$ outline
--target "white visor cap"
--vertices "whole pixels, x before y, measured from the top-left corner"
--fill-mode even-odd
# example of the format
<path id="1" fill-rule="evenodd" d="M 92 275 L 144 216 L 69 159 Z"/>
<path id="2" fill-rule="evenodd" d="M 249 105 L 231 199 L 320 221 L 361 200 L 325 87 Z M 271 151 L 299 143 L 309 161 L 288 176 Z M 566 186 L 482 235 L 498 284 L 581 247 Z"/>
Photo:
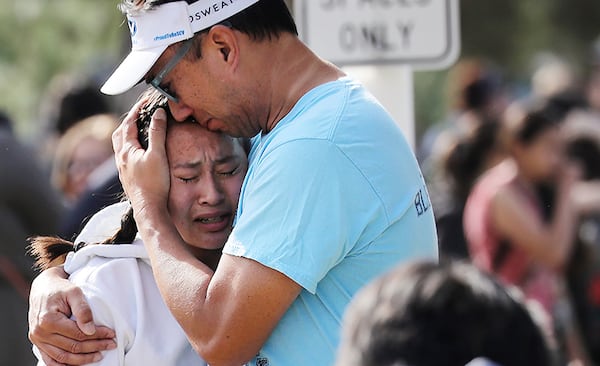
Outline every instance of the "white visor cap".
<path id="1" fill-rule="evenodd" d="M 132 50 L 100 89 L 103 94 L 116 95 L 125 92 L 138 84 L 166 49 L 173 44 L 191 38 L 195 33 L 208 28 L 225 20 L 259 1 L 260 0 L 225 0 L 221 1 L 209 0 L 200 0 L 189 5 L 184 1 L 180 1 L 163 4 L 143 13 L 127 16 L 132 42 Z"/>

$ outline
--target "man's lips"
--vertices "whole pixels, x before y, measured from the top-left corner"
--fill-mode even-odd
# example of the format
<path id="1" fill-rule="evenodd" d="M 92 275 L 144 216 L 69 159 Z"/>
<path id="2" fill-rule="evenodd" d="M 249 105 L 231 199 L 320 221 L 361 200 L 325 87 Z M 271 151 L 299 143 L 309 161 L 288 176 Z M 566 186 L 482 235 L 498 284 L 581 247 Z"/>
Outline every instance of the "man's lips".
<path id="1" fill-rule="evenodd" d="M 195 119 L 197 122 L 199 124 L 204 128 L 208 129 L 209 127 L 209 125 L 212 120 L 212 118 L 208 118 L 204 119 Z"/>

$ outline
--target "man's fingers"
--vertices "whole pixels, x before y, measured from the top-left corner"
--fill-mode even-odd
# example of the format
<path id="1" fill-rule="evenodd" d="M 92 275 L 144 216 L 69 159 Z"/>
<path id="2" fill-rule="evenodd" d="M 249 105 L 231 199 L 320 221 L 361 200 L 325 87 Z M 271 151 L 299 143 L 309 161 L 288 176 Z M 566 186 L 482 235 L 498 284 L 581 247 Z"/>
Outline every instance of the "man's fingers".
<path id="1" fill-rule="evenodd" d="M 158 150 L 164 152 L 165 146 L 167 119 L 166 111 L 162 108 L 158 108 L 154 113 L 152 117 L 148 132 L 149 138 L 148 150 L 151 151 Z"/>
<path id="2" fill-rule="evenodd" d="M 100 352 L 77 354 L 67 352 L 61 349 L 48 344 L 45 344 L 39 347 L 42 359 L 47 365 L 65 366 L 70 365 L 84 365 L 100 361 L 103 358 Z"/>
<path id="3" fill-rule="evenodd" d="M 80 332 L 78 340 L 65 337 L 59 334 L 49 334 L 44 337 L 44 342 L 37 342 L 38 349 L 42 355 L 46 354 L 55 363 L 48 363 L 45 357 L 44 360 L 47 364 L 58 364 L 79 365 L 86 364 L 97 361 L 101 355 L 100 351 L 115 349 L 117 346 L 114 340 L 114 333 L 111 329 L 104 327 L 98 327 L 95 336 L 87 336 Z M 73 332 L 78 328 L 73 324 Z M 36 337 L 30 336 L 32 339 Z M 101 336 L 104 338 L 96 338 Z"/>
<path id="4" fill-rule="evenodd" d="M 113 151 L 114 151 L 116 155 L 122 148 L 122 126 L 124 125 L 120 124 L 115 130 L 112 135 L 112 137 Z"/>
<path id="5" fill-rule="evenodd" d="M 142 98 L 131 108 L 127 115 L 122 122 L 113 133 L 112 137 L 113 147 L 115 153 L 119 153 L 123 148 L 124 144 L 128 137 L 127 135 L 129 126 L 133 125 L 135 127 L 136 139 L 137 142 L 137 128 L 135 122 L 139 116 L 139 112 L 143 105 L 147 103 L 148 98 Z"/>
<path id="6" fill-rule="evenodd" d="M 96 326 L 96 331 L 94 335 L 92 336 L 88 336 L 87 335 L 86 340 L 111 340 L 115 338 L 116 336 L 115 331 L 110 328 L 102 326 Z M 86 352 L 91 352 L 88 350 L 86 350 Z"/>
<path id="7" fill-rule="evenodd" d="M 44 365 L 49 366 L 69 366 L 64 364 L 63 364 L 56 361 L 52 359 L 49 355 L 44 352 L 40 351 L 40 355 Z"/>
<path id="8" fill-rule="evenodd" d="M 75 341 L 79 341 L 103 339 L 111 339 L 115 337 L 114 331 L 106 327 L 96 327 L 93 335 L 85 334 L 80 328 L 77 323 L 72 320 L 65 317 L 61 314 L 57 313 L 49 313 L 39 319 L 39 326 L 31 329 L 29 335 L 30 339 L 34 344 L 41 343 L 52 343 L 61 348 L 61 344 L 55 343 L 49 339 L 58 337 Z M 65 348 L 67 351 L 73 347 L 69 344 Z"/>
<path id="9" fill-rule="evenodd" d="M 93 317 L 91 309 L 89 305 L 85 299 L 83 294 L 81 291 L 68 293 L 67 300 L 69 304 L 73 315 L 76 320 L 77 325 L 82 332 L 87 335 L 93 335 L 96 331 L 96 327 L 93 321 Z"/>
<path id="10" fill-rule="evenodd" d="M 100 357 L 99 351 L 116 348 L 114 340 L 115 334 L 113 330 L 105 327 L 96 327 L 92 324 L 87 324 L 93 321 L 92 312 L 81 290 L 65 279 L 66 273 L 59 268 L 53 268 L 43 272 L 34 282 L 34 287 L 32 291 L 29 318 L 30 323 L 29 338 L 37 347 L 47 365 L 80 365 L 92 363 Z M 53 289 L 46 297 L 36 295 L 36 288 L 38 292 L 47 287 Z M 75 316 L 80 324 L 69 318 L 71 315 Z"/>

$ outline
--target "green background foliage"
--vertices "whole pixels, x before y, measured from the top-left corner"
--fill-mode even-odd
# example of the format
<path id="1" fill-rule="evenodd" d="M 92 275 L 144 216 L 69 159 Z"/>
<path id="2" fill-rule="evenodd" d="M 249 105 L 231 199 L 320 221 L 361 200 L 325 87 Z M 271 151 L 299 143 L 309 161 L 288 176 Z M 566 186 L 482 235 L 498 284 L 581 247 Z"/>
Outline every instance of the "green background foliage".
<path id="1" fill-rule="evenodd" d="M 118 0 L 0 0 L 0 108 L 6 110 L 15 120 L 19 132 L 28 133 L 35 127 L 36 121 L 40 118 L 38 114 L 40 98 L 46 90 L 51 79 L 56 75 L 66 73 L 74 73 L 89 76 L 104 67 L 106 63 L 114 65 L 119 54 L 126 26 L 121 26 L 122 18 L 117 8 Z"/>

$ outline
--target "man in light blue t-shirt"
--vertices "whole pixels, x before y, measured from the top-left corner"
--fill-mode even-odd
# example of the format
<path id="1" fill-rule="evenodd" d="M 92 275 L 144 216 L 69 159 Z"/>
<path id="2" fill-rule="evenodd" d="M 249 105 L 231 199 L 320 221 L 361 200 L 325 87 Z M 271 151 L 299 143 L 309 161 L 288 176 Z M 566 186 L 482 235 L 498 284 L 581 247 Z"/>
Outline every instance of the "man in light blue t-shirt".
<path id="1" fill-rule="evenodd" d="M 128 11 L 128 20 L 132 33 L 133 51 L 102 88 L 108 94 L 119 94 L 144 79 L 168 96 L 170 110 L 176 119 L 193 118 L 204 127 L 236 136 L 254 137 L 248 174 L 242 188 L 236 224 L 215 272 L 188 253 L 168 214 L 166 197 L 170 186 L 164 148 L 165 115 L 161 109 L 153 117 L 149 148 L 146 152 L 138 146 L 135 119 L 139 105 L 135 106 L 113 137 L 121 181 L 132 203 L 162 297 L 200 355 L 212 365 L 331 365 L 334 359 L 343 312 L 357 290 L 398 263 L 414 259 L 437 258 L 437 243 L 433 216 L 425 185 L 415 158 L 396 124 L 379 104 L 362 86 L 348 78 L 341 70 L 317 57 L 297 38 L 295 25 L 283 0 L 236 0 L 217 2 L 201 0 L 193 3 L 169 2 L 150 11 Z M 51 359 L 60 356 L 63 363 L 82 364 L 110 345 L 110 331 L 99 327 L 92 342 L 77 334 L 61 313 L 73 312 L 83 330 L 95 330 L 91 316 L 80 304 L 84 302 L 75 289 L 56 278 L 65 276 L 59 268 L 43 273 L 33 285 L 31 305 L 38 315 L 30 318 L 32 340 Z M 190 204 L 190 213 L 198 225 L 221 230 L 222 214 L 212 208 L 221 199 L 216 191 Z M 86 354 L 65 351 L 65 344 L 79 346 Z M 49 312 L 61 321 L 48 322 Z M 61 342 L 53 340 L 59 333 Z"/>
<path id="2" fill-rule="evenodd" d="M 284 274 L 303 288 L 257 357 L 269 360 L 269 365 L 330 365 L 338 342 L 340 321 L 345 308 L 354 293 L 372 279 L 400 262 L 417 258 L 431 258 L 437 256 L 434 224 L 426 189 L 414 158 L 399 129 L 379 104 L 358 84 L 346 77 L 316 87 L 303 96 L 294 107 L 269 133 L 254 140 L 250 167 L 241 194 L 237 222 L 223 253 L 249 258 Z"/>

